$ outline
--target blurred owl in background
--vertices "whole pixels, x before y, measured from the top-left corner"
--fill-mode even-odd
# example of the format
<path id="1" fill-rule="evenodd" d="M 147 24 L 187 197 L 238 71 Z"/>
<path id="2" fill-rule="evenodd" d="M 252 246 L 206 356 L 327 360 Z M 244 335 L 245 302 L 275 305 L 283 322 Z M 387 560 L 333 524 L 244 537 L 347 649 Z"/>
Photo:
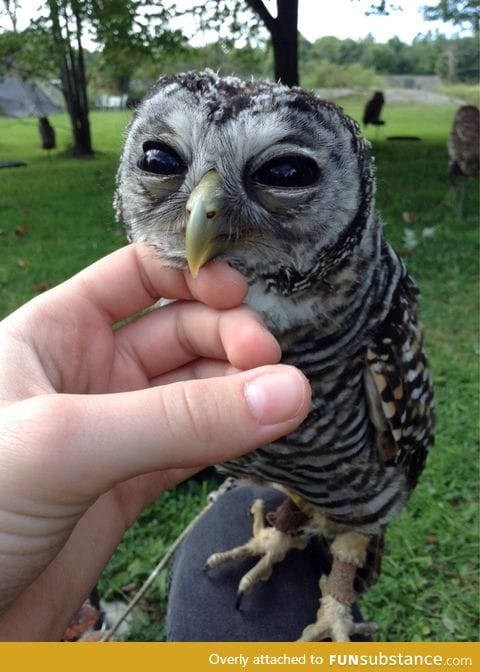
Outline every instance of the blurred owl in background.
<path id="1" fill-rule="evenodd" d="M 457 175 L 463 175 L 467 177 L 478 177 L 480 169 L 479 155 L 480 147 L 480 140 L 479 136 L 480 126 L 480 111 L 478 107 L 471 105 L 464 105 L 457 110 L 454 118 L 450 135 L 448 141 L 448 151 L 450 159 L 449 168 L 449 173 Z"/>
<path id="2" fill-rule="evenodd" d="M 459 108 L 454 117 L 447 145 L 449 157 L 448 172 L 453 186 L 457 201 L 456 206 L 457 217 L 462 220 L 469 179 L 464 178 L 478 178 L 480 171 L 479 153 L 480 149 L 480 109 L 473 105 L 464 105 Z"/>
<path id="3" fill-rule="evenodd" d="M 384 94 L 380 91 L 376 91 L 373 95 L 371 99 L 368 100 L 365 106 L 362 120 L 365 127 L 369 124 L 377 126 L 384 125 L 384 121 L 380 119 L 381 112 L 385 102 Z"/>
<path id="4" fill-rule="evenodd" d="M 210 259 L 223 258 L 246 277 L 249 287 L 246 303 L 260 313 L 282 347 L 283 361 L 301 368 L 312 384 L 313 398 L 310 414 L 297 431 L 248 455 L 222 465 L 227 473 L 275 484 L 286 493 L 282 506 L 265 517 L 262 502 L 252 502 L 254 538 L 243 546 L 210 556 L 208 567 L 251 555 L 260 556 L 259 563 L 242 578 L 239 587 L 239 597 L 270 576 L 273 564 L 280 561 L 291 548 L 303 548 L 313 536 L 322 536 L 330 543 L 331 572 L 320 580 L 322 597 L 316 621 L 299 634 L 302 640 L 348 640 L 353 633 L 373 631 L 373 624 L 353 624 L 350 608 L 356 597 L 378 578 L 386 526 L 405 504 L 418 479 L 432 443 L 433 413 L 432 385 L 416 311 L 418 291 L 399 257 L 385 240 L 374 202 L 375 181 L 368 143 L 360 137 L 359 126 L 338 107 L 303 90 L 265 82 L 244 81 L 207 72 L 162 76 L 136 111 L 128 129 L 117 177 L 116 210 L 132 241 L 148 241 L 167 264 L 196 273 Z"/>

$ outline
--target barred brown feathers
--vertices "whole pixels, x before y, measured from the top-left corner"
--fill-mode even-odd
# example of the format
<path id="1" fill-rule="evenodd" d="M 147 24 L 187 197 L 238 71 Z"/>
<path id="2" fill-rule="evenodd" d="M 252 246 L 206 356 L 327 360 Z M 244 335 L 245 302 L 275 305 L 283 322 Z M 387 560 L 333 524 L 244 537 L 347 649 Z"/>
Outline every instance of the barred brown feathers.
<path id="1" fill-rule="evenodd" d="M 448 142 L 448 149 L 450 158 L 449 173 L 463 175 L 469 177 L 478 177 L 480 168 L 479 154 L 480 148 L 480 112 L 479 108 L 473 105 L 464 105 L 459 108 L 456 113 L 454 118 L 451 131 Z"/>
<path id="2" fill-rule="evenodd" d="M 311 412 L 301 427 L 283 439 L 222 466 L 227 473 L 265 480 L 282 486 L 310 515 L 310 526 L 324 535 L 353 530 L 372 538 L 366 557 L 372 571 L 356 578 L 368 585 L 378 570 L 384 528 L 405 503 L 416 484 L 433 441 L 433 397 L 431 380 L 417 316 L 418 291 L 400 259 L 385 240 L 374 204 L 375 179 L 368 143 L 361 137 L 358 125 L 337 107 L 302 90 L 269 83 L 245 82 L 208 72 L 162 77 L 135 113 L 128 131 L 117 178 L 116 209 L 132 241 L 149 241 L 170 265 L 194 268 L 217 255 L 241 271 L 249 281 L 248 303 L 261 314 L 281 344 L 284 361 L 300 367 L 311 381 L 313 399 Z M 200 198 L 214 183 L 215 217 L 213 233 L 191 251 L 185 241 L 191 225 L 187 208 L 193 193 Z"/>

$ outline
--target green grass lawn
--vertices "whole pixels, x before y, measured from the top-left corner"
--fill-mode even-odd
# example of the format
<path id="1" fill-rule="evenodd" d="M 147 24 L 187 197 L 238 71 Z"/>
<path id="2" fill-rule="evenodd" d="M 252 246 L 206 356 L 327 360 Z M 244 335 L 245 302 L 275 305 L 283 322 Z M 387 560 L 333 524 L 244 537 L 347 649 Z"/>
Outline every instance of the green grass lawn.
<path id="1" fill-rule="evenodd" d="M 379 640 L 469 641 L 478 639 L 478 354 L 478 187 L 470 183 L 461 221 L 456 215 L 455 196 L 447 178 L 446 140 L 455 107 L 385 107 L 386 127 L 366 132 L 373 143 L 378 178 L 377 201 L 386 224 L 386 236 L 403 254 L 422 291 L 422 315 L 436 385 L 438 421 L 436 447 L 429 459 L 425 473 L 406 510 L 390 526 L 381 580 L 361 601 L 365 616 L 380 623 Z M 70 159 L 62 153 L 69 141 L 68 121 L 64 114 L 52 117 L 60 148 L 49 156 L 40 149 L 35 120 L 0 119 L 0 160 L 24 160 L 27 167 L 0 170 L 0 317 L 34 295 L 44 284 L 54 285 L 92 261 L 125 243 L 113 216 L 111 205 L 116 165 L 128 113 L 97 113 L 90 116 L 97 155 L 92 159 Z M 103 576 L 100 588 L 106 597 L 117 598 L 125 586 L 138 587 L 167 547 L 203 503 L 209 485 L 190 482 L 161 497 L 129 532 Z M 148 597 L 144 614 L 133 637 L 137 639 L 161 639 L 165 581 L 163 576 Z M 350 114 L 359 118 L 362 110 L 358 102 L 345 100 L 341 103 Z M 388 135 L 416 135 L 422 139 L 417 142 L 387 141 Z M 406 224 L 404 217 L 415 220 Z"/>

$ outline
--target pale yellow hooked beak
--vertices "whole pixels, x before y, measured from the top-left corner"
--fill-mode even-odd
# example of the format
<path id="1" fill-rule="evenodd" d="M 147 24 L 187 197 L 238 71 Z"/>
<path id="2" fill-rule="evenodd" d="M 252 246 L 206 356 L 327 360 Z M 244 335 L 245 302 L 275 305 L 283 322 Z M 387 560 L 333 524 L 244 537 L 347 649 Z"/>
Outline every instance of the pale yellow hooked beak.
<path id="1" fill-rule="evenodd" d="M 221 214 L 223 199 L 223 194 L 218 173 L 214 170 L 210 170 L 202 178 L 191 194 L 186 205 L 187 216 L 185 238 L 186 255 L 189 269 L 193 277 L 197 276 L 200 269 L 207 261 L 215 256 L 225 248 L 218 236 L 220 230 Z"/>

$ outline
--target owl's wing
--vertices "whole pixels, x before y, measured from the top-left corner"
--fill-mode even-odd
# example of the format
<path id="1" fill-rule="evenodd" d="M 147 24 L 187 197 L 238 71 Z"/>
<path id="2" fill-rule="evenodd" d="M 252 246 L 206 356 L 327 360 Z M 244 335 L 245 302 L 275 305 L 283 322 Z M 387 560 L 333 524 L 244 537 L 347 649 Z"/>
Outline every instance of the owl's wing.
<path id="1" fill-rule="evenodd" d="M 367 350 L 366 361 L 366 388 L 371 420 L 377 430 L 377 445 L 381 459 L 388 465 L 398 465 L 404 467 L 410 487 L 415 485 L 423 467 L 427 452 L 433 442 L 433 394 L 431 376 L 423 346 L 422 333 L 416 317 L 415 307 L 418 291 L 412 280 L 406 275 L 397 288 L 389 314 Z"/>

